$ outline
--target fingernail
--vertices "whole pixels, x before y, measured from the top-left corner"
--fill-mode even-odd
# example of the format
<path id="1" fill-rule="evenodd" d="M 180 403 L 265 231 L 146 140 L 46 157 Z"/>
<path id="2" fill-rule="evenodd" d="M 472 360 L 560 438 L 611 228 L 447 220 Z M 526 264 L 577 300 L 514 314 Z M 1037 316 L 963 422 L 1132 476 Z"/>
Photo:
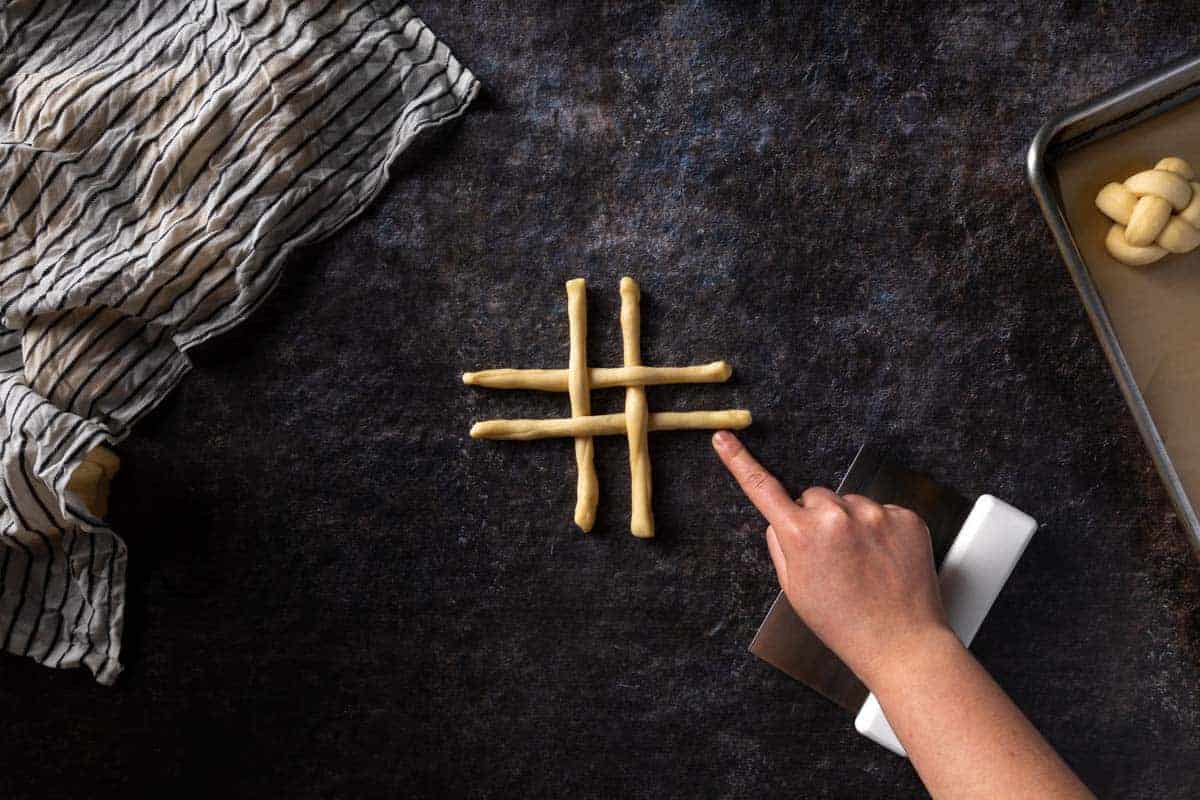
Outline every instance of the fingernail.
<path id="1" fill-rule="evenodd" d="M 735 438 L 730 432 L 722 430 L 715 433 L 712 439 L 714 448 L 718 450 L 727 450 L 731 448 L 735 442 Z"/>

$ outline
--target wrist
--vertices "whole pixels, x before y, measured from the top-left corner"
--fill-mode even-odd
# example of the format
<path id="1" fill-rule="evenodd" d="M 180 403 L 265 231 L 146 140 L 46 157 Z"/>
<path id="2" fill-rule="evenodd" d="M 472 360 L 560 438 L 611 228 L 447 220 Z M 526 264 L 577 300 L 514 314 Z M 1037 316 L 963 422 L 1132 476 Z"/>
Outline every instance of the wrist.
<path id="1" fill-rule="evenodd" d="M 964 653 L 966 649 L 951 628 L 943 623 L 935 623 L 913 629 L 893 636 L 861 670 L 859 676 L 872 692 L 879 696 L 894 690 L 902 691 L 911 681 L 923 679 L 936 664 Z"/>

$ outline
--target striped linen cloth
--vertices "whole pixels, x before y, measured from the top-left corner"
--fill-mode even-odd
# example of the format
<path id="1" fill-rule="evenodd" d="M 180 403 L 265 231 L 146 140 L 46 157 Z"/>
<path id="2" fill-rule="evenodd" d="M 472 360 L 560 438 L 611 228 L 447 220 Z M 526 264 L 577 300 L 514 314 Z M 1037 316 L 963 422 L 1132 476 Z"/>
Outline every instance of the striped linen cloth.
<path id="1" fill-rule="evenodd" d="M 0 635 L 4 649 L 53 667 L 87 666 L 101 683 L 110 684 L 119 672 L 127 552 L 122 540 L 66 487 L 73 471 L 92 447 L 121 440 L 190 368 L 185 351 L 243 320 L 274 286 L 289 251 L 332 232 L 360 212 L 384 185 L 390 164 L 418 133 L 460 115 L 478 91 L 478 82 L 405 4 L 385 0 L 16 0 L 0 10 L 0 545 Z"/>

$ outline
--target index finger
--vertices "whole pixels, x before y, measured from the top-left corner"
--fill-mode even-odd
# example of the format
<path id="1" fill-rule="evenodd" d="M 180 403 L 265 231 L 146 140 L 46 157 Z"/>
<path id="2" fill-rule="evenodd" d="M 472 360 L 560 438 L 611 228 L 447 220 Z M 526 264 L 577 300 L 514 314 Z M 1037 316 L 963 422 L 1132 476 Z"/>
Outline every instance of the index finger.
<path id="1" fill-rule="evenodd" d="M 713 436 L 713 445 L 723 463 L 736 480 L 747 497 L 772 525 L 779 529 L 786 520 L 796 513 L 798 507 L 783 487 L 749 452 L 731 432 L 719 431 Z"/>

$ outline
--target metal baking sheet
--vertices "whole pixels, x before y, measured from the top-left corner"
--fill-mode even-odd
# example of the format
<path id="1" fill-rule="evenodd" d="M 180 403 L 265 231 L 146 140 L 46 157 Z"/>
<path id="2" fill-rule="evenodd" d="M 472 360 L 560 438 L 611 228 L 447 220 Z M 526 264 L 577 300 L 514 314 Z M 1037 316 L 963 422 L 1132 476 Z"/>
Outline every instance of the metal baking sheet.
<path id="1" fill-rule="evenodd" d="M 1179 155 L 1200 167 L 1200 54 L 1179 61 L 1057 115 L 1042 127 L 1028 150 L 1028 178 L 1131 411 L 1197 555 L 1200 551 L 1200 417 L 1194 410 L 1200 390 L 1200 251 L 1168 258 L 1145 269 L 1120 265 L 1104 251 L 1103 238 L 1109 224 L 1094 206 L 1094 196 L 1103 185 L 1151 167 L 1162 156 Z"/>

